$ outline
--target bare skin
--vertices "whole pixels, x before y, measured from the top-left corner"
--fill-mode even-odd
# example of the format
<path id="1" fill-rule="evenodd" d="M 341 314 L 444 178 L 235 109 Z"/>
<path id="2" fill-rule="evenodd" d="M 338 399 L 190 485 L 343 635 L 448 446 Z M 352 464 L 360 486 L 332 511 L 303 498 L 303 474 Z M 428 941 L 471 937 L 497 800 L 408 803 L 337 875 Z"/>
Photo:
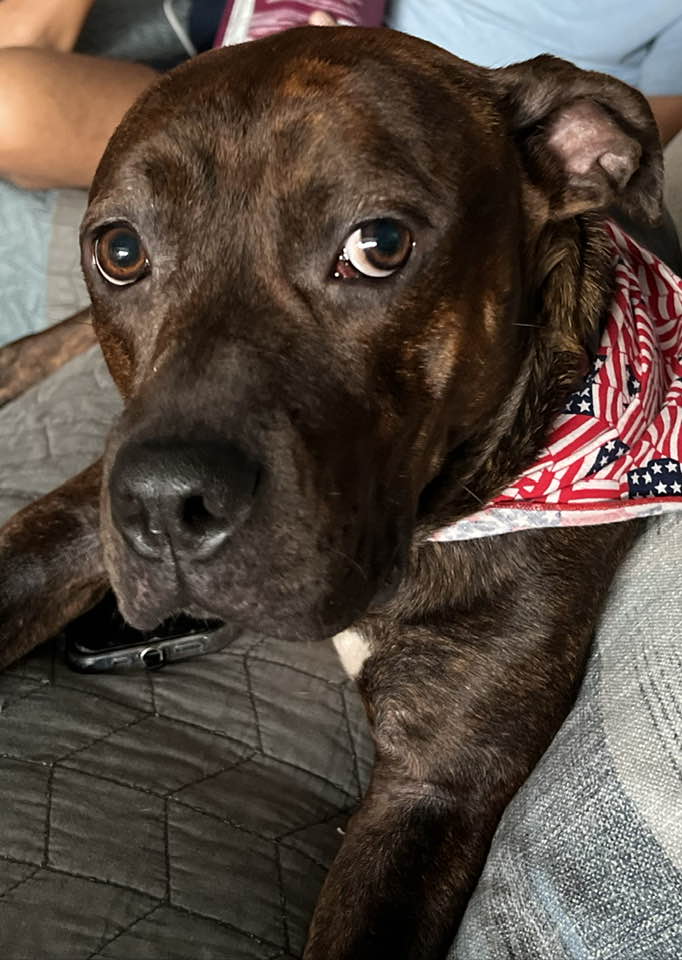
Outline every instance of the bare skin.
<path id="1" fill-rule="evenodd" d="M 0 103 L 0 175 L 18 186 L 36 189 L 54 187 L 88 187 L 107 142 L 128 108 L 138 96 L 156 77 L 155 71 L 144 65 L 37 48 L 10 48 L 0 51 L 0 89 L 4 90 Z"/>
<path id="2" fill-rule="evenodd" d="M 94 0 L 1 0 L 0 12 L 0 176 L 19 186 L 33 188 L 89 186 L 104 146 L 129 106 L 157 74 L 144 65 L 81 56 L 71 53 Z"/>
<path id="3" fill-rule="evenodd" d="M 658 127 L 661 140 L 664 146 L 682 129 L 682 96 L 649 96 L 648 100 Z"/>
<path id="4" fill-rule="evenodd" d="M 88 13 L 95 0 L 2 0 L 0 7 L 0 47 L 19 47 L 32 46 L 52 49 L 65 52 L 72 50 Z"/>

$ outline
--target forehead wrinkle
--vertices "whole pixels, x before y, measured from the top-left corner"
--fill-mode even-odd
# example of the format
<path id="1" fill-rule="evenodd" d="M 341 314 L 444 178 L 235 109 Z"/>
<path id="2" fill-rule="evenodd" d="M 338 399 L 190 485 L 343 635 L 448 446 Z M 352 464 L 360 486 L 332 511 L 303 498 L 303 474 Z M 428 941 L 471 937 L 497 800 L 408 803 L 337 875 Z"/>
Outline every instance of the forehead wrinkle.
<path id="1" fill-rule="evenodd" d="M 180 141 L 164 137 L 158 143 L 147 146 L 135 164 L 148 186 L 152 202 L 173 200 L 182 202 L 195 201 L 214 195 L 218 180 L 216 146 L 202 138 L 186 136 Z"/>
<path id="2" fill-rule="evenodd" d="M 424 112 L 435 109 L 439 115 L 447 114 L 448 95 L 440 82 L 434 90 L 429 86 L 425 102 L 423 77 L 417 82 L 410 71 L 400 71 L 395 63 L 379 62 L 369 57 L 364 70 L 362 62 L 350 66 L 313 57 L 295 57 L 287 66 L 287 72 L 276 86 L 266 110 L 258 117 L 251 115 L 252 130 L 256 136 L 263 136 L 258 126 L 265 125 L 265 136 L 279 138 L 281 151 L 289 162 L 322 164 L 330 159 L 337 164 L 347 162 L 338 149 L 340 143 L 347 155 L 352 148 L 360 156 L 372 156 L 371 170 L 389 168 L 401 169 L 430 193 L 434 192 L 434 178 L 428 175 L 434 168 L 433 158 L 440 158 L 439 166 L 443 165 L 443 146 L 433 141 L 431 124 L 428 131 L 423 122 Z M 463 110 L 450 117 L 450 129 L 466 125 L 468 111 Z M 455 161 L 452 157 L 449 162 L 450 169 Z M 291 150 L 296 141 L 297 151 Z"/>
<path id="3" fill-rule="evenodd" d="M 336 188 L 339 193 L 350 191 L 354 196 L 379 195 L 381 201 L 392 196 L 406 199 L 413 196 L 412 205 L 417 207 L 420 194 L 426 202 L 442 203 L 444 184 L 432 174 L 430 165 L 420 161 L 420 156 L 415 154 L 414 145 L 392 131 L 376 117 L 367 115 L 359 125 L 353 112 L 342 105 L 332 117 L 328 111 L 312 111 L 304 115 L 298 113 L 286 119 L 280 116 L 278 130 L 270 135 L 258 190 L 282 200 L 290 190 L 300 196 L 304 185 L 316 188 L 323 184 L 329 190 Z"/>
<path id="4" fill-rule="evenodd" d="M 410 138 L 402 135 L 404 116 L 418 113 L 418 103 L 405 82 L 388 66 L 375 64 L 358 92 L 356 71 L 318 58 L 297 58 L 288 65 L 287 74 L 274 89 L 268 102 L 244 104 L 242 97 L 234 98 L 229 89 L 222 89 L 219 96 L 207 98 L 208 115 L 199 123 L 187 100 L 169 116 L 163 129 L 159 131 L 157 157 L 145 161 L 145 172 L 154 201 L 166 202 L 170 189 L 182 205 L 229 191 L 235 179 L 230 170 L 246 170 L 245 190 L 275 195 L 285 181 L 306 176 L 314 169 L 355 167 L 354 178 L 368 181 L 398 171 L 436 201 L 442 201 L 442 184 L 429 173 L 436 145 L 417 133 L 421 125 L 409 124 Z M 367 109 L 363 90 L 371 90 L 371 109 Z M 388 82 L 400 96 L 386 96 Z M 216 176 L 216 158 L 220 156 L 220 176 Z M 291 96 L 305 89 L 306 97 Z"/>

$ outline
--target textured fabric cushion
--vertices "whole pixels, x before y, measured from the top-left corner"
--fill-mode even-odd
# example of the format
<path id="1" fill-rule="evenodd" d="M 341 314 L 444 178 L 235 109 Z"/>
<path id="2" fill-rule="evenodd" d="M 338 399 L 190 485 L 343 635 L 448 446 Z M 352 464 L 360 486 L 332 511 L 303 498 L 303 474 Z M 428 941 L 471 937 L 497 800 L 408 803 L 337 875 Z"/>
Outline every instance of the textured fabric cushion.
<path id="1" fill-rule="evenodd" d="M 120 402 L 98 346 L 67 364 L 64 368 L 29 391 L 20 399 L 0 409 L 0 523 L 31 501 L 55 488 L 99 457 L 103 448 L 104 439 L 120 407 Z"/>
<path id="2" fill-rule="evenodd" d="M 682 521 L 678 514 L 652 521 L 619 572 L 596 639 L 587 675 L 574 709 L 535 772 L 510 805 L 499 828 L 486 867 L 449 960 L 622 960 L 678 960 L 682 954 L 682 681 L 679 638 L 682 625 L 682 595 L 678 576 L 682 561 Z"/>
<path id="3" fill-rule="evenodd" d="M 146 675 L 78 676 L 65 667 L 57 644 L 49 644 L 0 677 L 0 955 L 5 960 L 104 960 L 239 960 L 299 956 L 319 886 L 341 838 L 339 832 L 367 782 L 372 750 L 359 697 L 341 672 L 329 645 L 279 643 L 246 634 L 222 652 Z M 682 703 L 678 642 L 682 603 L 674 575 L 682 557 L 682 528 L 675 516 L 655 521 L 637 545 L 619 575 L 578 703 L 536 771 L 507 810 L 450 960 L 679 960 L 682 937 L 682 805 L 680 795 Z M 95 458 L 119 405 L 98 351 L 90 352 L 0 412 L 0 521 Z"/>
<path id="4" fill-rule="evenodd" d="M 2 296 L 0 311 L 0 345 L 45 327 L 48 323 L 46 279 L 52 215 L 56 195 L 54 191 L 22 191 L 0 179 L 0 289 Z"/>
<path id="5" fill-rule="evenodd" d="M 77 312 L 90 304 L 80 265 L 79 226 L 87 205 L 87 192 L 80 190 L 24 191 L 0 179 L 0 289 L 2 296 L 0 307 L 0 345 L 41 330 Z"/>

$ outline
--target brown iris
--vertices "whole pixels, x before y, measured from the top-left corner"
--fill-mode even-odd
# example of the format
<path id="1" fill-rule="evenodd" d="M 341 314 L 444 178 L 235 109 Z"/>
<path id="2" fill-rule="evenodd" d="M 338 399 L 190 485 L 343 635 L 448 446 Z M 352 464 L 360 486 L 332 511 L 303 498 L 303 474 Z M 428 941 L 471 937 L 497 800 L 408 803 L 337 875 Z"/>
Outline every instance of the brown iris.
<path id="1" fill-rule="evenodd" d="M 116 285 L 128 285 L 137 281 L 149 271 L 149 261 L 145 247 L 137 231 L 129 225 L 119 224 L 105 229 L 96 240 L 94 250 L 94 257 L 97 268 L 106 281 Z"/>
<path id="2" fill-rule="evenodd" d="M 354 230 L 345 241 L 342 252 L 338 258 L 334 274 L 337 279 L 354 279 L 362 276 L 373 278 L 387 277 L 405 265 L 414 247 L 414 242 L 411 232 L 402 222 L 389 218 L 382 218 L 370 221 Z"/>

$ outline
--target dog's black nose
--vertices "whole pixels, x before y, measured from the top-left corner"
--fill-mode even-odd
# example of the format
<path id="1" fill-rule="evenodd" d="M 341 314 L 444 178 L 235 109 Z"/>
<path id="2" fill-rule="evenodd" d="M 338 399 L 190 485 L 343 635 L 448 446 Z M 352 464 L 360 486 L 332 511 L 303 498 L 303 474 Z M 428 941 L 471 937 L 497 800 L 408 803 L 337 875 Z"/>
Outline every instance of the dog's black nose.
<path id="1" fill-rule="evenodd" d="M 168 440 L 146 443 L 126 443 L 118 451 L 111 473 L 109 486 L 113 521 L 130 547 L 143 557 L 158 560 L 169 547 L 177 559 L 206 559 L 216 551 L 245 519 L 252 507 L 260 475 L 260 467 L 236 446 L 195 443 Z"/>

